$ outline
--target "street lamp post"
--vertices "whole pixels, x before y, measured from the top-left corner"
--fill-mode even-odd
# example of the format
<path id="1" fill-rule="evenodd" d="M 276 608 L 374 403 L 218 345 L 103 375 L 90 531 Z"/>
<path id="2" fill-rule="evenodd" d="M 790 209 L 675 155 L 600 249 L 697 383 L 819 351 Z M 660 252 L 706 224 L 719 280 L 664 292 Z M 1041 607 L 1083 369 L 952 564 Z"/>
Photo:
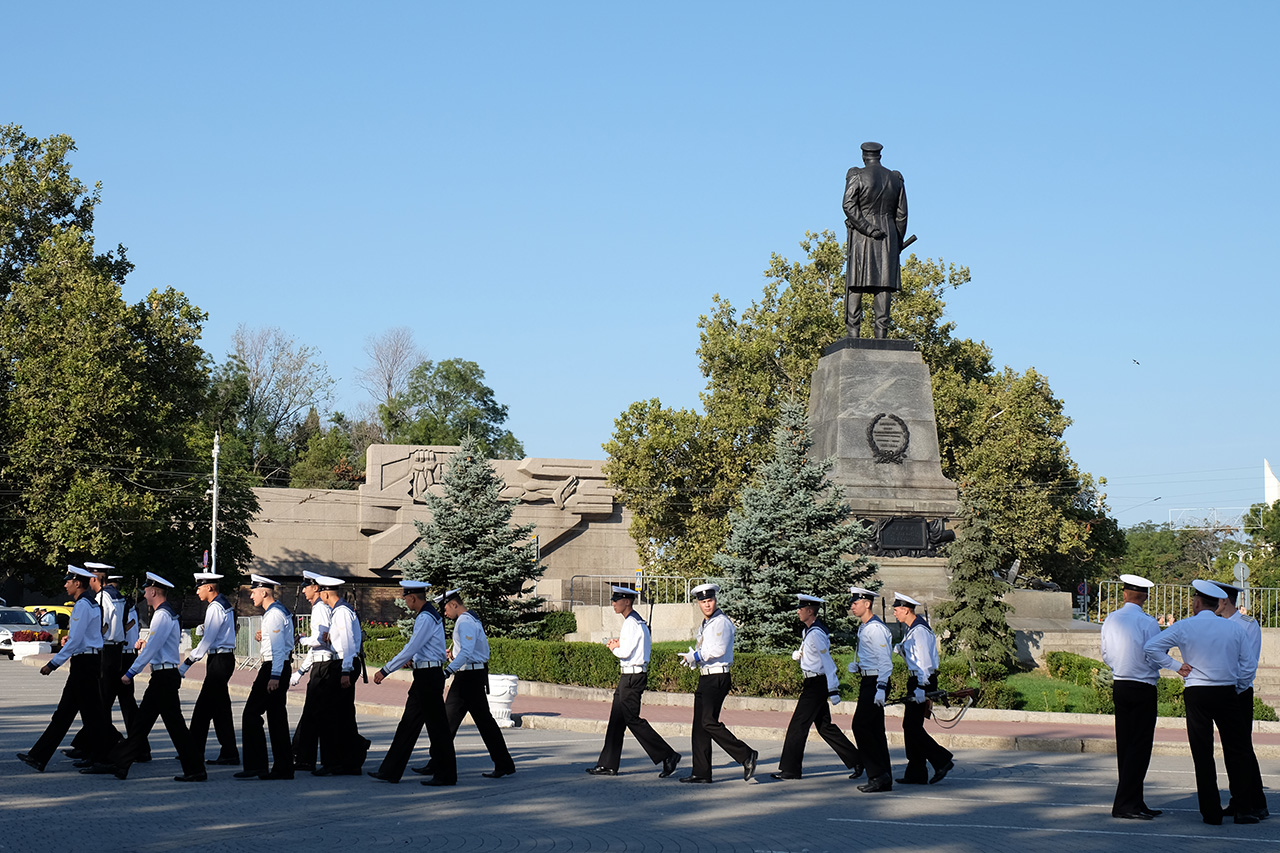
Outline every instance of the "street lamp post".
<path id="1" fill-rule="evenodd" d="M 211 538 L 210 561 L 211 565 L 209 571 L 213 573 L 217 573 L 216 557 L 217 537 L 218 501 L 218 463 L 220 448 L 220 432 L 216 432 L 212 451 L 213 463 L 212 504 L 212 519 Z"/>

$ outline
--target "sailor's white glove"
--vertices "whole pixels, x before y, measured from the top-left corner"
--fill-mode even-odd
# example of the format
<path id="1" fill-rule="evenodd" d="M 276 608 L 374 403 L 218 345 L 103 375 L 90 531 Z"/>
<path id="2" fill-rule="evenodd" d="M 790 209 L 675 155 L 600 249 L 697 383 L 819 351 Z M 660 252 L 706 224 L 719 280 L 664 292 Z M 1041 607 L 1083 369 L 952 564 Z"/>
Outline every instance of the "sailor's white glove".
<path id="1" fill-rule="evenodd" d="M 895 654 L 902 655 L 902 647 L 901 643 L 893 645 L 892 652 Z"/>
<path id="2" fill-rule="evenodd" d="M 690 646 L 687 652 L 677 654 L 686 666 L 690 668 L 695 668 L 695 664 L 694 660 L 695 650 Z"/>
<path id="3" fill-rule="evenodd" d="M 914 690 L 913 699 L 916 704 L 923 704 L 927 701 L 926 698 L 925 692 L 922 688 L 918 687 Z"/>
<path id="4" fill-rule="evenodd" d="M 798 661 L 801 659 L 802 654 L 801 650 L 798 649 L 792 653 L 793 660 Z"/>
<path id="5" fill-rule="evenodd" d="M 886 697 L 885 688 L 878 688 L 874 698 L 874 702 L 877 706 L 882 707 L 885 705 Z"/>
<path id="6" fill-rule="evenodd" d="M 850 662 L 847 666 L 847 671 L 852 674 L 859 674 L 859 665 L 855 662 Z"/>
<path id="7" fill-rule="evenodd" d="M 300 671 L 296 671 L 292 673 L 290 680 L 290 686 L 296 686 L 299 684 L 302 677 L 302 673 Z"/>
<path id="8" fill-rule="evenodd" d="M 830 696 L 829 699 L 832 706 L 837 706 L 841 703 L 841 698 L 838 693 Z"/>

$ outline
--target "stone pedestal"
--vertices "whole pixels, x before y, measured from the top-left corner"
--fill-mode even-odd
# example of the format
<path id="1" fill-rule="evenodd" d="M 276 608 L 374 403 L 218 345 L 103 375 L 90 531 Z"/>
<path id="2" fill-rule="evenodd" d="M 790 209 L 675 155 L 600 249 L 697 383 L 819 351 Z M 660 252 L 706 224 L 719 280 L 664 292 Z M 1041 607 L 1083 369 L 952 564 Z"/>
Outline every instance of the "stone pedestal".
<path id="1" fill-rule="evenodd" d="M 831 479 L 845 487 L 845 496 L 856 516 L 869 519 L 906 518 L 942 519 L 955 517 L 958 507 L 956 484 L 942 475 L 930 376 L 921 356 L 907 340 L 844 339 L 828 347 L 813 375 L 809 407 L 813 459 L 836 457 Z"/>

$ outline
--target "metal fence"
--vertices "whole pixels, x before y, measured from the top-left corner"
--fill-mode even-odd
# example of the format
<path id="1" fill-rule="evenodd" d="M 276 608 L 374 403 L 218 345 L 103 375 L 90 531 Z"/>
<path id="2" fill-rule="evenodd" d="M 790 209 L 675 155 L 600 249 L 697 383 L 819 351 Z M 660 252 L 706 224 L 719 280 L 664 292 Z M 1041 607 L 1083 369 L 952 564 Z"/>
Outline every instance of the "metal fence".
<path id="1" fill-rule="evenodd" d="M 576 603 L 590 605 L 609 604 L 612 585 L 635 586 L 638 579 L 643 600 L 654 603 L 691 603 L 693 599 L 690 591 L 697 586 L 707 583 L 722 583 L 722 578 L 687 578 L 679 576 L 639 576 L 622 573 L 610 575 L 575 575 L 571 577 L 568 599 Z"/>
<path id="2" fill-rule="evenodd" d="M 254 668 L 261 662 L 262 653 L 262 645 L 256 635 L 261 630 L 262 615 L 247 617 L 237 617 L 236 622 L 236 648 L 235 653 L 239 668 Z M 302 638 L 310 634 L 311 615 L 294 615 L 294 657 L 299 657 L 306 654 L 306 648 L 301 646 L 300 642 Z"/>
<path id="3" fill-rule="evenodd" d="M 1164 625 L 1191 616 L 1191 598 L 1194 592 L 1191 586 L 1176 584 L 1157 584 L 1151 588 L 1144 609 Z M 1280 627 L 1280 588 L 1252 588 L 1241 591 L 1236 605 L 1256 619 L 1262 627 Z M 1099 584 L 1097 599 L 1094 609 L 1095 621 L 1102 622 L 1108 614 L 1123 604 L 1122 583 L 1118 581 L 1107 581 Z"/>

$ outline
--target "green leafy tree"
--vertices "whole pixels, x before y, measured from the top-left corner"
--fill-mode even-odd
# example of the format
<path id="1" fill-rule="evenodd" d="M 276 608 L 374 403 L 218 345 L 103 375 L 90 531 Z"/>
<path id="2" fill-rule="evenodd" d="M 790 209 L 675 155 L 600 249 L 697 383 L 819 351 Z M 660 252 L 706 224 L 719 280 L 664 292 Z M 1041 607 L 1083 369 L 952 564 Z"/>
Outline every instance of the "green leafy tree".
<path id="1" fill-rule="evenodd" d="M 421 539 L 410 556 L 399 564 L 405 578 L 429 581 L 437 592 L 459 587 L 467 604 L 492 635 L 524 635 L 533 632 L 542 600 L 531 596 L 532 585 L 543 573 L 532 537 L 534 525 L 511 525 L 511 517 L 518 501 L 503 501 L 498 497 L 505 484 L 492 467 L 477 440 L 464 435 L 459 452 L 449 457 L 441 481 L 443 496 L 427 493 L 425 499 L 432 520 L 415 522 Z"/>
<path id="2" fill-rule="evenodd" d="M 377 427 L 363 421 L 351 422 L 341 413 L 335 413 L 331 418 L 331 425 L 327 430 L 314 432 L 306 448 L 291 469 L 290 486 L 294 488 L 337 489 L 356 489 L 364 482 L 365 472 L 364 452 L 369 443 L 361 443 L 361 438 Z"/>
<path id="3" fill-rule="evenodd" d="M 1227 551 L 1241 545 L 1229 535 L 1235 531 L 1229 528 L 1194 530 L 1173 529 L 1169 523 L 1158 524 L 1148 521 L 1123 529 L 1124 547 L 1123 553 L 1110 559 L 1110 576 L 1126 573 L 1138 574 L 1159 584 L 1189 584 L 1193 579 L 1212 577 L 1227 581 L 1237 559 Z"/>
<path id="4" fill-rule="evenodd" d="M 810 445 L 805 407 L 793 402 L 783 402 L 773 436 L 771 457 L 761 464 L 742 495 L 742 507 L 729 512 L 730 531 L 722 551 L 712 559 L 726 580 L 719 598 L 723 607 L 736 621 L 738 644 L 745 651 L 780 652 L 794 645 L 799 625 L 794 615 L 796 595 L 802 592 L 826 598 L 829 613 L 843 614 L 850 601 L 849 585 L 869 583 L 875 567 L 864 557 L 847 558 L 866 541 L 867 529 L 852 518 L 840 487 L 826 480 L 832 461 L 815 462 L 808 457 Z"/>
<path id="5" fill-rule="evenodd" d="M 518 459 L 524 456 L 524 447 L 509 430 L 501 429 L 508 415 L 507 406 L 497 403 L 493 389 L 484 383 L 484 371 L 474 362 L 461 359 L 449 359 L 437 363 L 425 359 L 409 372 L 406 391 L 379 405 L 379 413 L 385 434 L 396 444 L 459 445 L 465 436 L 471 435 L 479 447 L 491 458 Z"/>
<path id="6" fill-rule="evenodd" d="M 944 655 L 961 655 L 970 661 L 971 669 L 979 662 L 1007 665 L 1013 662 L 1015 651 L 1014 634 L 1007 621 L 1009 606 L 1001 600 L 1010 587 L 996 576 L 996 572 L 1004 573 L 1013 562 L 1014 552 L 993 527 L 985 505 L 971 497 L 962 498 L 961 513 L 963 520 L 956 542 L 950 546 L 948 558 L 951 577 L 948 587 L 948 600 L 935 605 L 936 628 Z"/>

